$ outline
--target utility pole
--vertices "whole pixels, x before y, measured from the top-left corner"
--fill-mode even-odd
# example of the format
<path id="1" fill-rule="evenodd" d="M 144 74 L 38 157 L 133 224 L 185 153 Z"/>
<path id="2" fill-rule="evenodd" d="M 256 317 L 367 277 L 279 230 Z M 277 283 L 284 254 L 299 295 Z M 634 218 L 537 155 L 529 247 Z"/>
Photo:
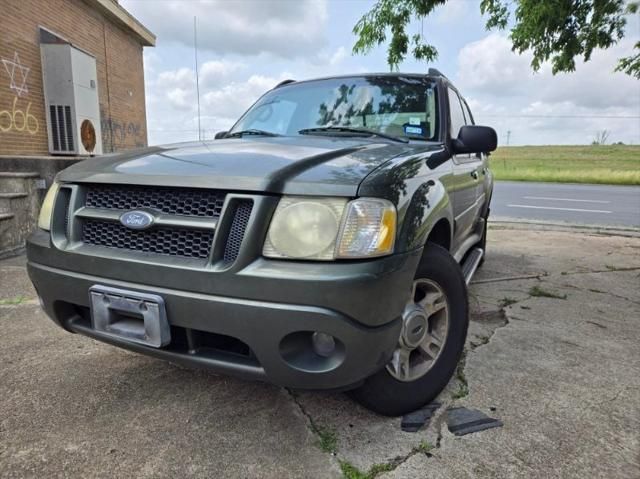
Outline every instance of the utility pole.
<path id="1" fill-rule="evenodd" d="M 508 129 L 507 134 L 506 146 L 509 146 L 510 142 L 511 130 L 509 130 Z"/>
<path id="2" fill-rule="evenodd" d="M 198 65 L 197 44 L 197 28 L 196 24 L 197 22 L 197 18 L 198 17 L 194 16 L 194 45 L 195 61 L 196 83 L 197 100 L 198 120 L 198 140 L 200 141 L 202 140 L 201 135 L 201 121 L 200 104 L 199 81 Z"/>

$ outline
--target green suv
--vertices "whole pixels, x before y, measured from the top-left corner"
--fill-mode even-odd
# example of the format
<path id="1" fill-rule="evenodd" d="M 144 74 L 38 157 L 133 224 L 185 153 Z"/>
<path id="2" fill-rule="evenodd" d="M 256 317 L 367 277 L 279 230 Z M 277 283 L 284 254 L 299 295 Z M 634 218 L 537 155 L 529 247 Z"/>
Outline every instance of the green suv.
<path id="1" fill-rule="evenodd" d="M 28 270 L 47 315 L 62 328 L 123 348 L 174 362 L 293 388 L 345 390 L 364 405 L 386 416 L 407 413 L 430 401 L 448 384 L 463 349 L 468 323 L 467 284 L 483 258 L 493 182 L 486 155 L 497 147 L 493 129 L 475 125 L 468 104 L 445 77 L 431 69 L 428 74 L 370 74 L 284 82 L 262 96 L 228 132 L 217 133 L 216 140 L 154 147 L 88 159 L 61 172 L 45 198 L 37 229 L 28 240 Z"/>

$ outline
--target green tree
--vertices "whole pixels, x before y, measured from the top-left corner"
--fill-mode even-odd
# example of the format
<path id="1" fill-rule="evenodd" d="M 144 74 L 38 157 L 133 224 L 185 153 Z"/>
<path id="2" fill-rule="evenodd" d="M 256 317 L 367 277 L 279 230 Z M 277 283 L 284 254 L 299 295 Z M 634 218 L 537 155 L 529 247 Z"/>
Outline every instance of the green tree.
<path id="1" fill-rule="evenodd" d="M 640 13 L 639 2 L 625 3 L 625 0 L 480 0 L 481 13 L 487 16 L 486 26 L 488 30 L 504 30 L 509 28 L 513 51 L 520 53 L 530 50 L 533 55 L 531 66 L 537 72 L 545 61 L 551 61 L 553 74 L 574 71 L 576 58 L 582 57 L 585 61 L 589 61 L 594 50 L 610 48 L 624 37 L 627 24 L 626 16 Z M 411 34 L 407 32 L 409 24 L 418 20 L 423 20 L 448 0 L 377 0 L 376 5 L 358 21 L 353 30 L 358 37 L 352 51 L 356 54 L 366 54 L 375 46 L 387 43 L 387 61 L 391 69 L 396 69 L 409 53 L 417 60 L 434 61 L 438 55 L 436 47 L 428 42 L 424 32 Z M 631 56 L 620 59 L 616 69 L 640 79 L 640 42 L 636 42 Z"/>

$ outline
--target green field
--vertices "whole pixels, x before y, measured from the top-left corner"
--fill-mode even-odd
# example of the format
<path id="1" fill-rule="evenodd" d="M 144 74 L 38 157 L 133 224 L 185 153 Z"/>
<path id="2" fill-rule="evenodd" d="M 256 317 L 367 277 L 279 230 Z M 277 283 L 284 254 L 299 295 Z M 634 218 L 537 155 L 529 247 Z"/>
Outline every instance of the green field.
<path id="1" fill-rule="evenodd" d="M 606 184 L 629 185 L 640 185 L 640 146 L 614 145 L 591 145 L 589 146 L 539 146 L 501 147 L 490 156 L 490 164 L 496 180 L 555 182 Z"/>

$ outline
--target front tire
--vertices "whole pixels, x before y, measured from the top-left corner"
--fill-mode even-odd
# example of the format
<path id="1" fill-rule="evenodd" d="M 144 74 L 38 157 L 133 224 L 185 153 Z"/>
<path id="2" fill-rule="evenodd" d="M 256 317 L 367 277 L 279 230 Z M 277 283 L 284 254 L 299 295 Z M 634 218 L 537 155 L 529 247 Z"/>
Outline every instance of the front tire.
<path id="1" fill-rule="evenodd" d="M 403 314 L 403 327 L 396 350 L 389 364 L 382 370 L 365 380 L 364 384 L 349 393 L 353 398 L 366 407 L 382 415 L 395 416 L 411 412 L 432 401 L 445 387 L 454 373 L 464 347 L 468 326 L 468 305 L 466 284 L 459 266 L 447 250 L 437 245 L 428 243 L 425 249 L 413 283 L 412 295 Z"/>

